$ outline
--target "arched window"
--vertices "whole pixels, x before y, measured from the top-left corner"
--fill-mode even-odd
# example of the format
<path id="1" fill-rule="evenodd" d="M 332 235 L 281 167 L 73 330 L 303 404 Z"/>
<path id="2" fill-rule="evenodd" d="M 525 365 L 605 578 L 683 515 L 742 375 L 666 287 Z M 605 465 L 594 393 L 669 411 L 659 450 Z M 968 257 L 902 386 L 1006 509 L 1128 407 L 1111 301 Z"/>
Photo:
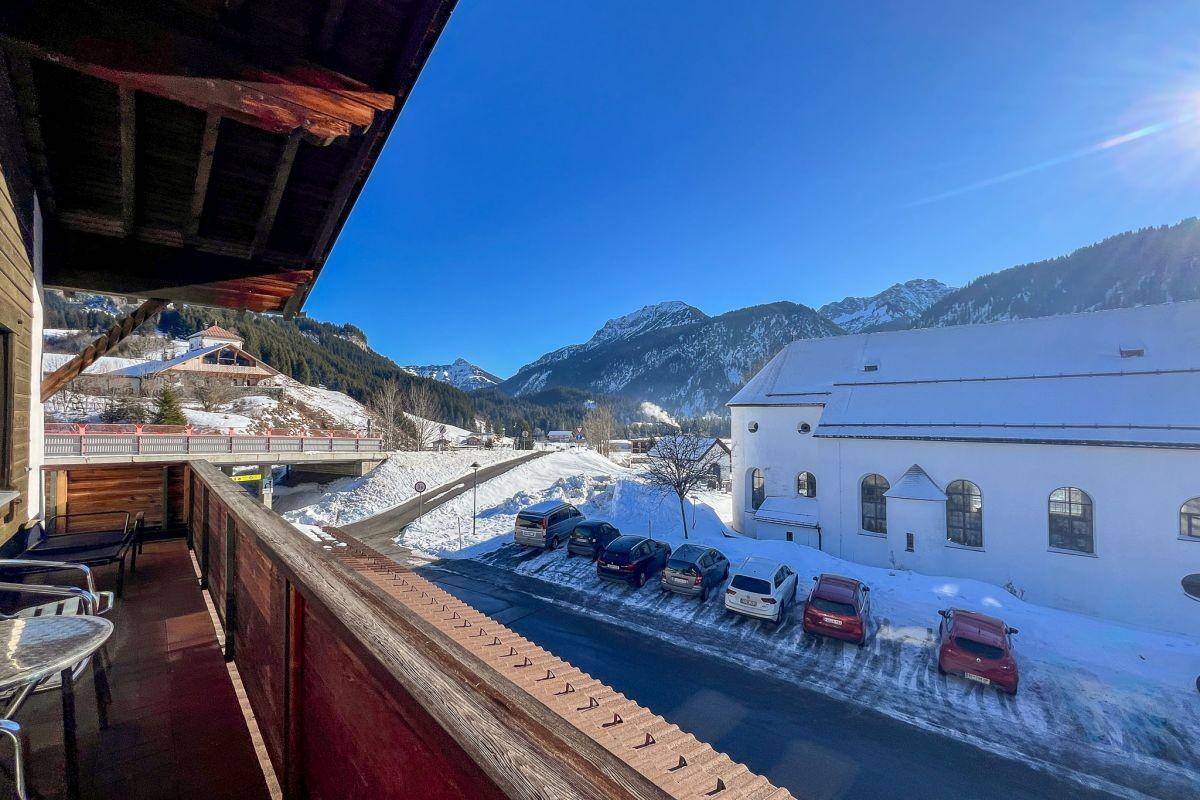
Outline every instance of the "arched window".
<path id="1" fill-rule="evenodd" d="M 1090 554 L 1094 553 L 1093 502 L 1089 495 L 1081 489 L 1073 487 L 1058 488 L 1049 495 L 1049 544 L 1052 548 L 1075 551 Z"/>
<path id="2" fill-rule="evenodd" d="M 761 470 L 755 468 L 750 472 L 751 505 L 752 509 L 756 510 L 761 506 L 765 499 L 765 484 L 763 474 Z"/>
<path id="3" fill-rule="evenodd" d="M 883 534 L 887 533 L 886 500 L 884 494 L 890 487 L 888 480 L 881 475 L 871 474 L 863 477 L 860 488 L 861 504 L 861 524 L 863 530 Z"/>
<path id="4" fill-rule="evenodd" d="M 1185 502 L 1181 508 L 1180 513 L 1180 537 L 1187 537 L 1200 538 L 1200 497 L 1195 497 Z"/>
<path id="5" fill-rule="evenodd" d="M 816 497 L 817 491 L 817 485 L 815 476 L 811 473 L 806 471 L 798 474 L 796 485 L 796 492 L 799 496 L 811 498 Z"/>
<path id="6" fill-rule="evenodd" d="M 955 480 L 946 488 L 947 500 L 946 510 L 947 516 L 947 540 L 953 543 L 970 547 L 983 547 L 982 520 L 983 516 L 981 492 L 976 484 L 967 480 Z"/>

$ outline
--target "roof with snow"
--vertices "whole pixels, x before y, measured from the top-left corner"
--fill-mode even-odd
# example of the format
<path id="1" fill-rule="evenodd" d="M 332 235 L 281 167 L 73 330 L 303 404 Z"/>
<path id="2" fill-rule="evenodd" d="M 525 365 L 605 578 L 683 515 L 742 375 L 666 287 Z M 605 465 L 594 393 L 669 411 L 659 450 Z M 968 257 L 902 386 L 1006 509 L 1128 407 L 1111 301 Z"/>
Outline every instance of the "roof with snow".
<path id="1" fill-rule="evenodd" d="M 278 371 L 256 358 L 244 352 L 230 344 L 220 343 L 189 350 L 169 360 L 148 360 L 119 369 L 111 371 L 110 375 L 118 377 L 145 377 L 157 374 L 189 361 L 202 357 L 210 353 L 227 348 L 231 348 L 253 360 L 257 366 L 271 373 L 278 374 Z"/>
<path id="2" fill-rule="evenodd" d="M 212 325 L 206 328 L 193 334 L 188 338 L 193 338 L 197 336 L 208 338 L 219 338 L 237 341 L 244 341 L 243 337 L 233 332 L 215 325 Z"/>
<path id="3" fill-rule="evenodd" d="M 797 341 L 784 348 L 730 402 L 730 406 L 817 405 L 825 407 L 815 436 L 829 438 L 887 438 L 1200 447 L 1200 416 L 1186 398 L 1200 396 L 1200 302 L 1177 303 L 984 324 L 863 334 Z"/>
<path id="4" fill-rule="evenodd" d="M 659 457 L 680 439 L 686 440 L 693 437 L 670 435 L 659 438 L 646 454 L 651 457 Z M 729 448 L 721 439 L 709 437 L 697 437 L 700 444 L 699 458 L 706 458 L 715 446 L 726 453 L 730 452 Z"/>
<path id="5" fill-rule="evenodd" d="M 887 498 L 946 502 L 948 496 L 939 488 L 919 465 L 913 464 L 890 489 L 884 493 Z"/>
<path id="6" fill-rule="evenodd" d="M 803 497 L 766 497 L 755 513 L 755 521 L 815 528 L 819 527 L 819 507 L 817 498 Z"/>

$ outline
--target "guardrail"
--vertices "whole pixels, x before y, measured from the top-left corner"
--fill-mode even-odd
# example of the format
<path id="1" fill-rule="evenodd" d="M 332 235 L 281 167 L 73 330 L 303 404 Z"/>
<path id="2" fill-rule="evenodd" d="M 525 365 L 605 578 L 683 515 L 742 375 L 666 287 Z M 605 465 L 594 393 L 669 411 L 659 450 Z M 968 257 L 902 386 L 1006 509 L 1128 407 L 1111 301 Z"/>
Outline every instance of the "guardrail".
<path id="1" fill-rule="evenodd" d="M 250 453 L 379 452 L 383 450 L 382 439 L 350 431 L 307 431 L 296 433 L 241 434 L 230 432 L 225 433 L 186 426 L 118 425 L 67 425 L 52 422 L 45 427 L 45 456 L 50 457 L 137 455 L 205 455 Z"/>

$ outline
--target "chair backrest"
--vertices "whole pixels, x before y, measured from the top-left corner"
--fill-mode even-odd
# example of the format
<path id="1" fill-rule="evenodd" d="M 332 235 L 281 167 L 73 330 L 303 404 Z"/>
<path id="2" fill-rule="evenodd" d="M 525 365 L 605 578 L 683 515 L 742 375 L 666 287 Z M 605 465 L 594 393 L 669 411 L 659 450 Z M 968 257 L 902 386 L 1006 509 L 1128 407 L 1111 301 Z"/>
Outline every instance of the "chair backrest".
<path id="1" fill-rule="evenodd" d="M 84 605 L 77 596 L 56 601 L 23 608 L 15 612 L 12 616 L 18 618 L 30 618 L 48 616 L 60 616 L 83 615 L 87 613 Z"/>

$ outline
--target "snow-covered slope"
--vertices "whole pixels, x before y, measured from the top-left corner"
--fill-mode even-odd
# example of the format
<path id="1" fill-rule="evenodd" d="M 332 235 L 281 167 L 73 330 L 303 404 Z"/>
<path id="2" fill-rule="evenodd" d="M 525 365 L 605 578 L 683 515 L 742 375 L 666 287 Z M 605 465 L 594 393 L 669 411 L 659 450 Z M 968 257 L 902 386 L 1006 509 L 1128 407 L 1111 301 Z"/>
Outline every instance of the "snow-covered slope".
<path id="1" fill-rule="evenodd" d="M 484 370 L 460 357 L 448 365 L 407 366 L 403 368 L 414 375 L 434 379 L 468 392 L 496 385 L 501 382 L 501 378 Z"/>
<path id="2" fill-rule="evenodd" d="M 848 332 L 856 333 L 869 328 L 905 326 L 915 320 L 931 306 L 955 289 L 935 279 L 914 279 L 901 284 L 894 284 L 884 291 L 869 297 L 848 297 L 821 307 L 819 313 Z"/>

